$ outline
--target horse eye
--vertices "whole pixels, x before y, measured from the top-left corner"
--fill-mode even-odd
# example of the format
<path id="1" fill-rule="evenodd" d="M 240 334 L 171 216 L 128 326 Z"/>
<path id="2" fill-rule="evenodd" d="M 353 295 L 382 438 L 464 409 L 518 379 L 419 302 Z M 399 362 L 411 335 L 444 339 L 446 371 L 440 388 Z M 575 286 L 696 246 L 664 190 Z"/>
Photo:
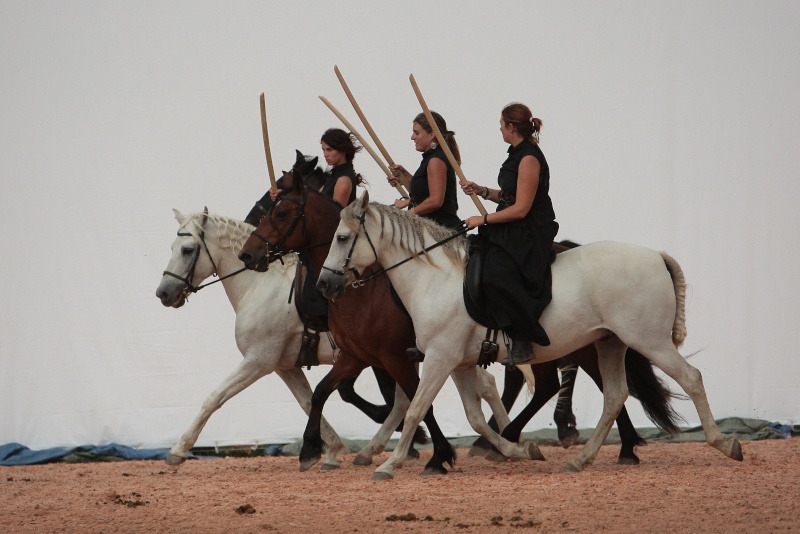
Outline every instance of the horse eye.
<path id="1" fill-rule="evenodd" d="M 182 250 L 182 254 L 185 256 L 189 256 L 193 254 L 195 250 L 194 247 L 183 247 Z"/>
<path id="2" fill-rule="evenodd" d="M 348 236 L 340 234 L 336 236 L 337 241 L 340 242 L 345 242 L 348 240 Z"/>
<path id="3" fill-rule="evenodd" d="M 278 220 L 282 220 L 286 218 L 286 212 L 278 212 L 277 214 L 276 212 L 275 218 Z"/>

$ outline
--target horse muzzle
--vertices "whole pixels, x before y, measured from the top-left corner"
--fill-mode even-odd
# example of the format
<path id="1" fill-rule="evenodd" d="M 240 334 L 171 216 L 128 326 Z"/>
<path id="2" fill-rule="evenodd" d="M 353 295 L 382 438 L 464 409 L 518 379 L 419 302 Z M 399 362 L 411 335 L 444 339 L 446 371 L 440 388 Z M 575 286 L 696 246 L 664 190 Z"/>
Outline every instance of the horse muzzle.
<path id="1" fill-rule="evenodd" d="M 343 296 L 348 282 L 346 276 L 325 271 L 319 276 L 316 288 L 322 293 L 324 297 L 331 300 L 335 300 Z"/>
<path id="2" fill-rule="evenodd" d="M 248 252 L 242 251 L 239 255 L 239 260 L 242 261 L 247 269 L 259 272 L 264 272 L 268 270 L 269 266 L 269 262 L 266 256 L 262 256 L 259 258 Z"/>

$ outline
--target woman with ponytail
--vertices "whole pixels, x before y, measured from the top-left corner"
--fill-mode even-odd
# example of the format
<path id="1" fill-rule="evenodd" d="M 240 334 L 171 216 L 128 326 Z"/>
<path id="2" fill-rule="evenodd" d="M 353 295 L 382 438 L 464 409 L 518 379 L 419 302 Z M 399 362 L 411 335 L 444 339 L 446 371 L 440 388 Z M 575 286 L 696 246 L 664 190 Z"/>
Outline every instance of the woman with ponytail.
<path id="1" fill-rule="evenodd" d="M 512 339 L 512 347 L 504 364 L 512 366 L 535 359 L 532 342 L 544 347 L 550 344 L 549 338 L 539 323 L 540 316 L 551 299 L 551 246 L 559 228 L 549 194 L 550 173 L 547 162 L 539 146 L 539 135 L 543 121 L 533 117 L 529 107 L 519 103 L 511 103 L 502 110 L 499 127 L 504 141 L 509 144 L 508 156 L 500 169 L 497 189 L 466 182 L 461 187 L 466 194 L 474 193 L 499 205 L 496 212 L 482 216 L 472 216 L 465 221 L 468 228 L 478 228 L 485 260 L 483 271 L 483 292 L 489 313 L 495 325 L 505 331 Z"/>

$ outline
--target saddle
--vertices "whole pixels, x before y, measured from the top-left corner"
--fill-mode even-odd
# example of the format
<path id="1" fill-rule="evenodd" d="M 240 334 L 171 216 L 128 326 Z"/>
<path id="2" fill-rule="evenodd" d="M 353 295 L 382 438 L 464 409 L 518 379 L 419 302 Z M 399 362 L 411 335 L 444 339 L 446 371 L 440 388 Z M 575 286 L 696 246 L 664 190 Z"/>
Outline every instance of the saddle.
<path id="1" fill-rule="evenodd" d="M 316 277 L 299 261 L 293 284 L 293 290 L 296 309 L 303 325 L 303 331 L 301 339 L 301 344 L 296 363 L 296 367 L 305 367 L 309 369 L 313 366 L 319 366 L 318 349 L 321 332 L 328 332 L 327 302 L 316 288 Z"/>
<path id="2" fill-rule="evenodd" d="M 485 301 L 483 287 L 483 269 L 488 243 L 478 235 L 468 235 L 468 257 L 463 286 L 463 299 L 468 313 L 473 320 L 487 328 L 486 337 L 482 343 L 478 364 L 485 368 L 496 360 L 499 349 L 497 342 L 498 332 L 503 329 L 493 321 Z M 551 252 L 550 263 L 555 261 L 556 253 L 574 247 L 561 245 L 554 242 Z"/>
<path id="3" fill-rule="evenodd" d="M 497 360 L 499 349 L 497 342 L 498 333 L 500 329 L 498 325 L 494 324 L 486 310 L 482 281 L 486 247 L 486 243 L 477 235 L 468 235 L 468 257 L 463 286 L 463 297 L 466 308 L 470 317 L 478 323 L 487 327 L 486 337 L 481 345 L 478 361 L 478 365 L 486 368 Z"/>

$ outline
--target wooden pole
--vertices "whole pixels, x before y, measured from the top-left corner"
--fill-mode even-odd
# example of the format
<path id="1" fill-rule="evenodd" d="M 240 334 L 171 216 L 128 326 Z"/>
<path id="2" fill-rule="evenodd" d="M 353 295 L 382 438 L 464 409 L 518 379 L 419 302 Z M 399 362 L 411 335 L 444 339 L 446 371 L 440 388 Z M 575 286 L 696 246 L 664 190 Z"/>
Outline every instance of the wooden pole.
<path id="1" fill-rule="evenodd" d="M 371 126 L 349 88 L 337 66 L 334 66 L 335 73 L 345 93 L 353 107 L 378 149 L 390 166 L 395 166 L 395 163 Z M 400 182 L 408 189 L 410 185 L 405 176 L 401 174 Z"/>
<path id="2" fill-rule="evenodd" d="M 361 144 L 367 151 L 386 174 L 388 176 L 393 175 L 386 165 L 379 157 L 372 148 L 360 134 L 355 129 L 349 121 L 323 96 L 318 96 L 322 101 L 340 120 L 351 133 L 358 139 Z M 402 185 L 398 183 L 395 187 L 401 195 L 408 198 L 408 194 Z"/>
<path id="3" fill-rule="evenodd" d="M 262 127 L 262 131 L 265 153 L 267 166 L 272 190 L 277 190 L 277 184 L 273 167 L 268 133 L 266 113 L 265 98 L 264 93 L 261 93 L 260 98 L 261 119 Z"/>
<path id="4" fill-rule="evenodd" d="M 458 176 L 462 185 L 467 182 L 458 162 L 447 144 L 445 139 L 429 109 L 414 78 L 413 74 L 410 74 L 410 81 L 418 100 L 429 123 L 437 139 L 439 144 L 443 149 L 448 160 Z M 481 215 L 485 215 L 488 213 L 474 192 L 471 197 Z"/>

